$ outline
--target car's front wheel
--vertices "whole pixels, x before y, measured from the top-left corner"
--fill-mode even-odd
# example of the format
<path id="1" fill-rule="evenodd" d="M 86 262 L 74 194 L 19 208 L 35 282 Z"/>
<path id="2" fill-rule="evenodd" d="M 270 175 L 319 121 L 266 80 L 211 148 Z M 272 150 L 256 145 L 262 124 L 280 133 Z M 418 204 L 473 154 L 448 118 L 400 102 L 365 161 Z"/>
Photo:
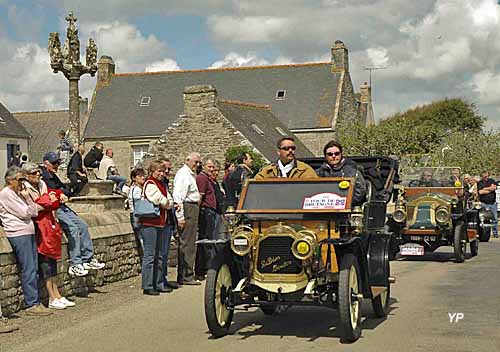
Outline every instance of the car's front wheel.
<path id="1" fill-rule="evenodd" d="M 228 304 L 232 290 L 232 276 L 229 266 L 225 263 L 216 263 L 212 268 L 208 270 L 205 291 L 205 315 L 207 324 L 211 334 L 215 337 L 221 337 L 227 334 L 233 317 L 233 310 L 229 308 Z"/>
<path id="2" fill-rule="evenodd" d="M 464 262 L 466 249 L 465 232 L 465 227 L 463 221 L 459 221 L 455 226 L 454 231 L 454 253 L 456 263 L 460 263 Z"/>
<path id="3" fill-rule="evenodd" d="M 339 323 L 341 331 L 341 339 L 345 342 L 355 342 L 361 335 L 361 299 L 362 287 L 359 266 L 356 257 L 352 254 L 347 254 L 342 257 L 339 279 L 338 290 L 338 305 L 340 322 Z"/>

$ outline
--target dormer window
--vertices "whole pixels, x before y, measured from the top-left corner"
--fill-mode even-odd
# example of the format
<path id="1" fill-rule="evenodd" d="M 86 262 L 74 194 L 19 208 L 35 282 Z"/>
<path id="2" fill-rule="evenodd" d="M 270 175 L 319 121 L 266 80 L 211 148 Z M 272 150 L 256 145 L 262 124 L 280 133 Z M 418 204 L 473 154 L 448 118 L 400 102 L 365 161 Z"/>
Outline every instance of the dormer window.
<path id="1" fill-rule="evenodd" d="M 141 107 L 145 107 L 150 106 L 151 99 L 152 98 L 148 96 L 144 96 L 142 97 L 141 98 L 140 105 Z"/>
<path id="2" fill-rule="evenodd" d="M 276 93 L 275 99 L 278 100 L 285 100 L 286 92 L 286 90 L 278 90 Z"/>
<path id="3" fill-rule="evenodd" d="M 251 124 L 251 126 L 254 130 L 255 131 L 259 134 L 263 136 L 264 135 L 264 131 L 258 126 L 255 124 Z"/>
<path id="4" fill-rule="evenodd" d="M 0 118 L 0 123 L 5 123 L 5 121 L 1 115 Z"/>

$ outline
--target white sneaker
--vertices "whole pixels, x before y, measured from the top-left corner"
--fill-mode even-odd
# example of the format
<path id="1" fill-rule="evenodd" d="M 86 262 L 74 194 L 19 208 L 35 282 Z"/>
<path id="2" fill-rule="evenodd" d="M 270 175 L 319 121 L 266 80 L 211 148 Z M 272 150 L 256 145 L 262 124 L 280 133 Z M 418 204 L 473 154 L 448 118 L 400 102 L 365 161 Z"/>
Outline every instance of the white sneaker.
<path id="1" fill-rule="evenodd" d="M 88 274 L 88 270 L 82 264 L 79 264 L 75 265 L 71 265 L 68 270 L 68 272 L 70 275 L 77 276 L 84 276 Z"/>
<path id="2" fill-rule="evenodd" d="M 67 307 L 72 307 L 76 306 L 76 303 L 67 299 L 66 297 L 62 297 L 57 300 L 60 300 L 58 301 L 62 303 Z"/>
<path id="3" fill-rule="evenodd" d="M 58 299 L 55 299 L 51 302 L 49 302 L 48 308 L 54 309 L 61 310 L 66 308 L 66 305 Z"/>
<path id="4" fill-rule="evenodd" d="M 88 263 L 83 263 L 83 265 L 84 269 L 89 270 L 97 270 L 101 269 L 105 267 L 105 265 L 104 263 L 100 263 L 97 259 L 93 257 Z"/>

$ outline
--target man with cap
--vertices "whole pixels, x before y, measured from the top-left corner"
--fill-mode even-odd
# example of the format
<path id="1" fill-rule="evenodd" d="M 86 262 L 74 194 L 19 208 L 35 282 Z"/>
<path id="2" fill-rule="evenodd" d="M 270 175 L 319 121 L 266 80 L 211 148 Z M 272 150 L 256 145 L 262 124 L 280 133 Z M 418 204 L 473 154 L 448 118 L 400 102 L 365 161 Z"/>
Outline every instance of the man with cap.
<path id="1" fill-rule="evenodd" d="M 62 204 L 56 211 L 56 215 L 62 228 L 68 239 L 69 260 L 70 264 L 68 271 L 69 275 L 79 276 L 83 276 L 87 275 L 89 270 L 94 269 L 101 269 L 106 265 L 99 262 L 93 255 L 93 244 L 88 231 L 88 225 L 72 210 L 65 203 L 72 194 L 68 186 L 63 183 L 59 178 L 57 174 L 61 161 L 55 152 L 48 152 L 43 157 L 42 177 L 49 189 L 54 189 L 61 190 L 63 193 L 60 200 Z"/>

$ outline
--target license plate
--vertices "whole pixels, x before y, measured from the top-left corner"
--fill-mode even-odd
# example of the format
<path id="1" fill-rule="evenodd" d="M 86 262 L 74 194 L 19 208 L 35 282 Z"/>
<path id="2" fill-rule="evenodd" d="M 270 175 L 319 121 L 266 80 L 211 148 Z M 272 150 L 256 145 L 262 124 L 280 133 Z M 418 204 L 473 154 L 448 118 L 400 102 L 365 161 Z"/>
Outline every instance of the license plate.
<path id="1" fill-rule="evenodd" d="M 420 245 L 411 243 L 413 244 L 407 244 L 400 246 L 400 253 L 401 255 L 410 256 L 423 256 L 424 254 L 424 247 Z"/>

